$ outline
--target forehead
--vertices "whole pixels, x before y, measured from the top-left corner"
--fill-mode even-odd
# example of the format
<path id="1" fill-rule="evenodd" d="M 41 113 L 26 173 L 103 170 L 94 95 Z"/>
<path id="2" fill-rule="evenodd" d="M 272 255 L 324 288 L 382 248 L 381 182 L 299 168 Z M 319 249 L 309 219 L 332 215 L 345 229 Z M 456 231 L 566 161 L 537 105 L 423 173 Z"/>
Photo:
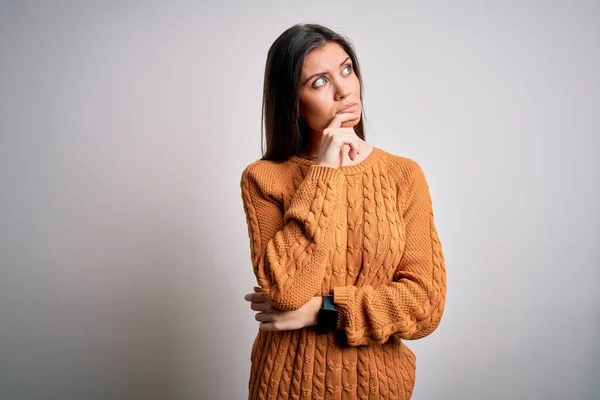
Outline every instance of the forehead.
<path id="1" fill-rule="evenodd" d="M 302 70 L 303 75 L 310 75 L 311 73 L 324 72 L 331 70 L 337 70 L 342 62 L 349 56 L 344 49 L 337 43 L 333 42 L 328 42 L 323 46 L 313 50 L 305 57 Z"/>

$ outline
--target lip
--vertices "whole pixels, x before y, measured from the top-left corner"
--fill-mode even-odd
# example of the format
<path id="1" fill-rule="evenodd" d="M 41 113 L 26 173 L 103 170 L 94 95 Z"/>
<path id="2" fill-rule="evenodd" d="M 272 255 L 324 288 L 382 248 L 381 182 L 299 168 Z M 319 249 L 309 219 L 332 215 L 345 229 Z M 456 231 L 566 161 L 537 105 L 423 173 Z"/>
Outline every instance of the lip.
<path id="1" fill-rule="evenodd" d="M 357 110 L 357 103 L 351 103 L 345 106 L 337 112 L 338 114 L 344 112 L 353 112 Z"/>

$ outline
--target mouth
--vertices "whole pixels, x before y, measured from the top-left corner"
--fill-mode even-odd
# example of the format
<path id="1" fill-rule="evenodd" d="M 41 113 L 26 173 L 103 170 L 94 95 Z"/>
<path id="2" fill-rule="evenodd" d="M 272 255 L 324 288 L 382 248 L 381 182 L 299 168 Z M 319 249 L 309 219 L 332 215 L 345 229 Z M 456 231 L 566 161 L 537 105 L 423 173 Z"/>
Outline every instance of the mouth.
<path id="1" fill-rule="evenodd" d="M 351 103 L 345 106 L 341 109 L 337 111 L 337 114 L 344 112 L 352 112 L 356 111 L 358 106 L 357 103 Z"/>

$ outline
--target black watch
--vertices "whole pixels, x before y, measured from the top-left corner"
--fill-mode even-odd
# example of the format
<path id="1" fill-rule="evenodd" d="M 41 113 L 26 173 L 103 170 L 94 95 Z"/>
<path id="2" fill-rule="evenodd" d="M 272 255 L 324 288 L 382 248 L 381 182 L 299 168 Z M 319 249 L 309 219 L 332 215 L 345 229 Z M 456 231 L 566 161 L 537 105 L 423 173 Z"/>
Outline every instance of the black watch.
<path id="1" fill-rule="evenodd" d="M 318 314 L 317 322 L 317 326 L 316 328 L 318 333 L 325 333 L 333 331 L 337 328 L 338 318 L 338 311 L 333 301 L 333 295 L 323 295 L 323 304 Z"/>

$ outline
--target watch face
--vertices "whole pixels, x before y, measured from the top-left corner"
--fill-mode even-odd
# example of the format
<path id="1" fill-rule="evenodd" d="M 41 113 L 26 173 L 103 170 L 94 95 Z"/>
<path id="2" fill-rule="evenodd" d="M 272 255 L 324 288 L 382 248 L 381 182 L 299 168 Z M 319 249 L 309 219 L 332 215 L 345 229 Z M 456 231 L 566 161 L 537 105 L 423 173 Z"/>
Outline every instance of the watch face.
<path id="1" fill-rule="evenodd" d="M 337 310 L 333 310 L 321 309 L 318 315 L 318 328 L 322 331 L 332 331 L 336 329 L 338 320 L 338 314 Z"/>

